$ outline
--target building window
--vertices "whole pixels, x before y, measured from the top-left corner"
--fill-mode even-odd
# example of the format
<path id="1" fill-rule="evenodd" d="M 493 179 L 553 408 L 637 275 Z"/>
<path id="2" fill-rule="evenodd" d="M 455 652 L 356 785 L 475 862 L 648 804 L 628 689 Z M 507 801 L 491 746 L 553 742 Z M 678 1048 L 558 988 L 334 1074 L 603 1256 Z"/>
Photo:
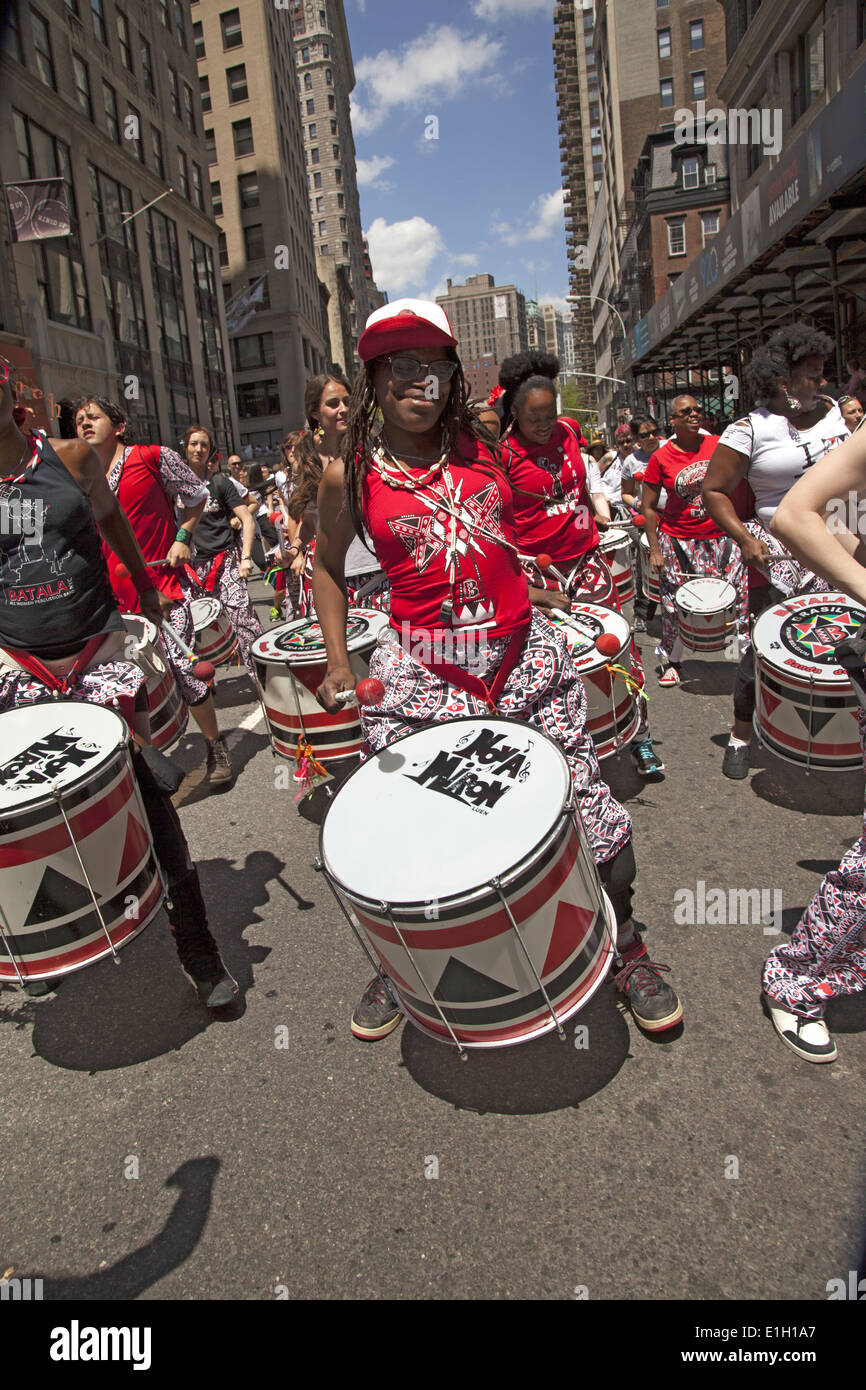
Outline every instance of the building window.
<path id="1" fill-rule="evenodd" d="M 327 233 L 327 228 L 326 221 L 323 220 L 318 223 L 318 235 L 323 238 Z"/>
<path id="2" fill-rule="evenodd" d="M 145 88 L 150 94 L 155 94 L 155 87 L 153 73 L 151 48 L 147 40 L 139 32 L 139 49 L 143 80 Z"/>
<path id="3" fill-rule="evenodd" d="M 340 230 L 344 235 L 347 231 L 347 220 L 345 217 L 341 217 L 339 220 Z"/>
<path id="4" fill-rule="evenodd" d="M 308 135 L 310 139 L 317 139 L 317 123 L 311 123 L 308 128 Z"/>
<path id="5" fill-rule="evenodd" d="M 321 172 L 317 172 L 313 174 L 313 185 L 315 189 L 322 189 L 322 176 Z"/>
<path id="6" fill-rule="evenodd" d="M 229 264 L 229 260 L 226 235 L 223 231 L 219 231 L 218 236 L 218 258 L 220 267 L 227 267 Z"/>
<path id="7" fill-rule="evenodd" d="M 226 77 L 229 103 L 234 104 L 248 100 L 248 92 L 245 63 L 237 66 L 226 69 Z"/>
<path id="8" fill-rule="evenodd" d="M 133 72 L 132 53 L 128 21 L 123 13 L 118 10 L 116 14 L 116 23 L 122 63 L 128 71 Z"/>
<path id="9" fill-rule="evenodd" d="M 692 189 L 700 186 L 700 160 L 696 157 L 690 157 L 682 160 L 682 181 L 684 189 Z"/>
<path id="10" fill-rule="evenodd" d="M 257 172 L 253 171 L 238 176 L 238 189 L 240 205 L 242 210 L 248 210 L 260 206 L 259 182 Z"/>
<path id="11" fill-rule="evenodd" d="M 221 217 L 223 213 L 221 186 L 220 181 L 212 181 L 210 185 L 211 200 L 214 217 Z"/>
<path id="12" fill-rule="evenodd" d="M 669 255 L 674 256 L 684 255 L 686 251 L 685 228 L 684 219 L 669 220 L 667 224 Z"/>
<path id="13" fill-rule="evenodd" d="M 315 103 L 314 99 L 308 99 L 306 102 L 306 112 L 308 116 L 315 114 Z"/>
<path id="14" fill-rule="evenodd" d="M 325 42 L 323 42 L 322 46 L 323 56 L 328 59 L 330 55 L 329 50 L 329 45 Z"/>
<path id="15" fill-rule="evenodd" d="M 671 30 L 667 28 L 657 30 L 658 54 L 658 58 L 665 59 L 671 57 Z"/>
<path id="16" fill-rule="evenodd" d="M 37 70 L 43 83 L 51 88 L 56 90 L 56 81 L 50 39 L 50 34 L 48 24 L 36 11 L 31 9 L 31 19 Z"/>
<path id="17" fill-rule="evenodd" d="M 857 25 L 857 45 L 860 45 L 866 41 L 866 0 L 858 0 Z"/>
<path id="18" fill-rule="evenodd" d="M 340 149 L 339 145 L 335 144 L 332 147 L 332 158 L 337 161 L 340 157 Z"/>
<path id="19" fill-rule="evenodd" d="M 337 134 L 337 122 L 335 119 L 331 119 L 330 124 L 330 129 L 332 134 L 335 135 Z"/>
<path id="20" fill-rule="evenodd" d="M 126 127 L 124 131 L 125 136 L 133 146 L 137 158 L 142 164 L 146 164 L 143 145 L 141 136 L 142 126 L 140 114 L 130 103 L 129 108 L 129 116 L 133 116 L 132 129 L 136 132 L 133 136 L 132 133 L 127 134 Z"/>
<path id="21" fill-rule="evenodd" d="M 205 129 L 203 133 L 206 151 L 209 165 L 217 163 L 218 159 L 215 132 L 212 130 Z"/>
<path id="22" fill-rule="evenodd" d="M 275 365 L 275 357 L 272 333 L 246 335 L 232 339 L 230 345 L 233 366 L 236 371 L 250 370 L 257 367 Z"/>
<path id="23" fill-rule="evenodd" d="M 336 100 L 334 96 L 330 95 L 328 97 L 328 109 L 332 111 L 335 110 L 336 104 Z"/>
<path id="24" fill-rule="evenodd" d="M 184 108 L 184 123 L 187 129 L 192 135 L 196 135 L 196 128 L 193 92 L 190 86 L 185 81 L 183 84 Z"/>
<path id="25" fill-rule="evenodd" d="M 177 150 L 180 190 L 185 198 L 189 199 L 189 176 L 187 158 L 185 153 L 179 146 Z"/>
<path id="26" fill-rule="evenodd" d="M 335 181 L 339 186 L 342 182 L 342 172 L 340 168 L 335 168 L 334 171 Z"/>
<path id="27" fill-rule="evenodd" d="M 262 223 L 243 227 L 245 252 L 247 260 L 254 260 L 263 258 L 265 253 L 264 237 Z"/>
<path id="28" fill-rule="evenodd" d="M 714 210 L 701 213 L 702 233 L 702 245 L 706 246 L 708 240 L 717 235 L 719 230 L 719 223 L 720 215 L 718 210 Z"/>
<path id="29" fill-rule="evenodd" d="M 329 255 L 329 250 L 328 245 L 324 243 L 320 245 L 319 250 L 321 255 Z"/>
<path id="30" fill-rule="evenodd" d="M 160 179 L 164 179 L 165 175 L 161 134 L 157 127 L 151 126 L 152 148 L 152 152 L 154 168 Z"/>
<path id="31" fill-rule="evenodd" d="M 323 210 L 324 202 L 324 198 L 320 196 L 315 199 L 315 212 L 320 214 Z"/>
<path id="32" fill-rule="evenodd" d="M 206 50 L 203 35 L 203 24 L 197 21 L 193 23 L 193 32 L 195 56 L 198 61 L 206 57 Z"/>
<path id="33" fill-rule="evenodd" d="M 31 243 L 39 297 L 46 316 L 50 320 L 90 331 L 91 322 L 72 175 L 69 147 L 31 120 L 13 109 L 12 117 L 22 177 L 31 179 L 60 177 L 66 181 L 70 215 L 71 235 Z"/>
<path id="34" fill-rule="evenodd" d="M 169 88 L 172 113 L 179 122 L 181 118 L 181 113 L 178 76 L 175 70 L 169 67 Z"/>
<path id="35" fill-rule="evenodd" d="M 242 45 L 243 41 L 239 10 L 235 9 L 220 14 L 220 21 L 223 47 L 224 51 L 232 49 Z"/>
<path id="36" fill-rule="evenodd" d="M 313 165 L 320 163 L 320 152 L 317 146 L 310 150 L 311 161 Z"/>
<path id="37" fill-rule="evenodd" d="M 340 210 L 344 207 L 344 195 L 341 193 L 337 193 L 337 205 Z"/>
<path id="38" fill-rule="evenodd" d="M 163 26 L 170 33 L 170 28 L 169 7 L 168 0 L 158 0 L 160 13 L 160 19 Z"/>
<path id="39" fill-rule="evenodd" d="M 88 69 L 84 61 L 77 54 L 73 53 L 73 66 L 77 99 L 80 108 L 89 121 L 93 120 L 92 100 Z"/>
<path id="40" fill-rule="evenodd" d="M 108 46 L 108 41 L 104 15 L 103 0 L 90 0 L 90 5 L 95 36 L 103 45 Z"/>
<path id="41" fill-rule="evenodd" d="M 697 100 L 705 98 L 706 94 L 706 71 L 691 72 L 692 88 L 692 96 L 693 100 Z"/>
<path id="42" fill-rule="evenodd" d="M 109 135 L 119 145 L 121 138 L 116 95 L 112 87 L 103 81 L 104 110 L 106 121 L 106 127 Z"/>
<path id="43" fill-rule="evenodd" d="M 235 158 L 254 153 L 252 121 L 248 118 L 232 124 L 234 150 Z"/>
<path id="44" fill-rule="evenodd" d="M 192 161 L 192 182 L 193 200 L 197 208 L 202 211 L 205 211 L 204 202 L 202 174 L 201 167 L 196 163 Z"/>
<path id="45" fill-rule="evenodd" d="M 301 59 L 304 64 L 310 63 L 310 48 L 303 48 L 301 52 Z"/>
<path id="46" fill-rule="evenodd" d="M 326 85 L 332 85 L 332 73 L 329 68 L 325 70 L 325 75 Z"/>
<path id="47" fill-rule="evenodd" d="M 212 103 L 208 77 L 205 75 L 199 75 L 200 99 L 203 113 L 211 112 L 212 107 Z"/>
<path id="48" fill-rule="evenodd" d="M 342 246 L 342 252 L 344 257 L 348 258 L 349 254 L 349 247 L 348 242 L 343 241 Z"/>
<path id="49" fill-rule="evenodd" d="M 304 90 L 312 90 L 313 83 L 312 82 L 312 75 L 308 72 L 304 74 Z"/>
<path id="50" fill-rule="evenodd" d="M 660 106 L 667 107 L 673 106 L 674 99 L 673 92 L 673 79 L 663 79 L 660 83 Z"/>
<path id="51" fill-rule="evenodd" d="M 186 51 L 187 45 L 185 30 L 183 6 L 178 0 L 174 0 L 174 14 L 175 28 L 178 40 L 182 48 Z"/>
<path id="52" fill-rule="evenodd" d="M 2 36 L 2 49 L 7 55 L 19 63 L 23 63 L 23 59 L 19 18 L 16 5 L 12 4 L 6 7 L 5 26 Z"/>
<path id="53" fill-rule="evenodd" d="M 704 47 L 703 19 L 699 19 L 690 22 L 690 51 L 698 51 Z"/>
<path id="54" fill-rule="evenodd" d="M 793 56 L 792 91 L 793 122 L 796 122 L 803 113 L 824 90 L 824 50 L 823 15 L 819 15 L 808 31 L 801 37 Z"/>
<path id="55" fill-rule="evenodd" d="M 268 380 L 236 384 L 236 390 L 238 413 L 239 418 L 246 419 L 271 415 L 280 415 L 281 409 L 277 379 Z"/>

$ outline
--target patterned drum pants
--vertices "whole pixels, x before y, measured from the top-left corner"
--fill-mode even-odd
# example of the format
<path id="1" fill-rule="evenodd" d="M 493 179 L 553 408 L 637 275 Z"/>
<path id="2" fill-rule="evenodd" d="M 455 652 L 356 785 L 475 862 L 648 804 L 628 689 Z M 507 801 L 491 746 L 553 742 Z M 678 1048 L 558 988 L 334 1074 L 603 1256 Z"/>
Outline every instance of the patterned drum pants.
<path id="1" fill-rule="evenodd" d="M 861 837 L 843 857 L 838 867 L 826 875 L 788 942 L 774 949 L 763 966 L 763 987 L 766 994 L 792 1012 L 807 1018 L 821 1018 L 828 999 L 866 989 L 866 811 L 865 807 Z M 861 741 L 866 765 L 866 716 L 862 710 L 858 712 Z"/>
<path id="2" fill-rule="evenodd" d="M 519 662 L 511 672 L 497 703 L 499 716 L 525 721 L 556 740 L 569 762 L 580 811 L 595 863 L 607 862 L 631 841 L 631 819 L 602 779 L 593 744 L 585 729 L 587 703 L 584 687 L 561 635 L 542 617 L 534 612 Z M 403 649 L 394 631 L 392 640 L 373 649 L 369 672 L 386 686 L 380 706 L 361 706 L 361 717 L 366 739 L 365 754 L 380 752 L 396 738 L 435 723 L 490 713 L 481 699 L 444 681 Z M 488 641 L 482 663 L 470 668 L 487 683 L 500 665 L 506 645 L 503 638 Z"/>
<path id="3" fill-rule="evenodd" d="M 658 537 L 665 564 L 659 580 L 662 615 L 662 640 L 656 652 L 663 662 L 679 664 L 683 654 L 683 644 L 680 638 L 676 594 L 681 585 L 697 575 L 723 578 L 732 584 L 737 591 L 736 624 L 741 653 L 749 639 L 749 615 L 746 570 L 739 546 L 727 536 L 712 538 L 675 538 L 659 530 Z"/>
<path id="4" fill-rule="evenodd" d="M 236 546 L 226 551 L 225 558 L 214 593 L 222 603 L 233 625 L 238 641 L 240 655 L 249 673 L 253 676 L 253 665 L 250 653 L 254 641 L 262 635 L 263 629 L 250 597 L 246 581 L 239 574 L 240 557 Z M 214 559 L 193 557 L 192 565 L 203 591 Z"/>

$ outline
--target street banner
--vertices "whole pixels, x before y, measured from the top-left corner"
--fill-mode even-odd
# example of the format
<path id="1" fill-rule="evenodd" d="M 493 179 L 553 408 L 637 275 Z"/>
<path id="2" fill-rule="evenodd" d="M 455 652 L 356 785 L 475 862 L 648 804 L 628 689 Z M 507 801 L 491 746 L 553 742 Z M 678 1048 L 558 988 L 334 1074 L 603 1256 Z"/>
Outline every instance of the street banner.
<path id="1" fill-rule="evenodd" d="M 71 224 L 67 185 L 62 178 L 22 181 L 4 184 L 12 228 L 12 242 L 20 242 L 38 240 L 71 235 Z"/>

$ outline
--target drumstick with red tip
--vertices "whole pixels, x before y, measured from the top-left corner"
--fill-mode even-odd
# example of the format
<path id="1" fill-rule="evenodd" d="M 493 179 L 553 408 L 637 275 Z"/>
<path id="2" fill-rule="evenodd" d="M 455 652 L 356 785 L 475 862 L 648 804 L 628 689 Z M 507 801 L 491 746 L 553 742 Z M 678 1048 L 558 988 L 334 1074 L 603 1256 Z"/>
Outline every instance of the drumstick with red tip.
<path id="1" fill-rule="evenodd" d="M 167 621 L 163 620 L 161 626 L 164 636 L 168 637 L 183 654 L 187 656 L 192 664 L 192 676 L 208 685 L 213 681 L 215 674 L 215 668 L 211 662 L 197 658 L 195 653 Z"/>
<path id="2" fill-rule="evenodd" d="M 116 567 L 115 571 L 118 577 L 122 579 L 128 578 L 130 574 L 129 568 L 120 562 Z M 166 557 L 165 559 L 151 562 L 146 562 L 145 568 L 148 569 L 159 567 L 170 563 L 170 558 Z"/>
<path id="3" fill-rule="evenodd" d="M 539 570 L 543 573 L 551 573 L 565 587 L 567 587 L 567 580 L 563 574 L 553 565 L 552 560 L 549 554 L 543 552 L 536 556 L 536 564 Z"/>
<path id="4" fill-rule="evenodd" d="M 385 685 L 376 678 L 365 678 L 358 682 L 353 690 L 341 691 L 335 695 L 335 702 L 342 705 L 355 701 L 364 706 L 370 706 L 380 704 L 385 692 Z"/>
<path id="5" fill-rule="evenodd" d="M 599 653 L 607 657 L 614 657 L 618 655 L 620 651 L 620 644 L 615 634 L 602 632 L 595 640 L 595 645 Z"/>

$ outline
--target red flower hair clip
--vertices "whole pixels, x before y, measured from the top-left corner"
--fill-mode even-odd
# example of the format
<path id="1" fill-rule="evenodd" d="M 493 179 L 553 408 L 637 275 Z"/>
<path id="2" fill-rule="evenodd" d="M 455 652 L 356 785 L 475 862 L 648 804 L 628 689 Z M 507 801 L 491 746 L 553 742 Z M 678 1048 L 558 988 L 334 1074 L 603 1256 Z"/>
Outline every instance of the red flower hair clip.
<path id="1" fill-rule="evenodd" d="M 504 388 L 498 384 L 492 387 L 487 403 L 489 407 L 493 407 L 500 396 L 504 395 Z"/>

